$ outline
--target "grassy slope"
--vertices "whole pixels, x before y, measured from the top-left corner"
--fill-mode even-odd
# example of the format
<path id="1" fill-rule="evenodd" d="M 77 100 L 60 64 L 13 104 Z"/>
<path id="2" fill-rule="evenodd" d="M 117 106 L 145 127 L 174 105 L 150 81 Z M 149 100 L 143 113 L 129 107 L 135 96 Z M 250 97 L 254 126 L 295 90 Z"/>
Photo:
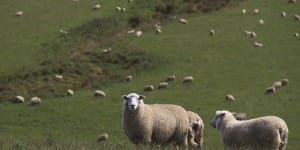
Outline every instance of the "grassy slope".
<path id="1" fill-rule="evenodd" d="M 121 95 L 134 91 L 141 93 L 143 87 L 147 84 L 156 84 L 170 74 L 176 74 L 178 80 L 170 85 L 170 89 L 158 91 L 151 93 L 143 93 L 146 97 L 146 103 L 172 103 L 181 105 L 200 114 L 205 121 L 205 143 L 209 146 L 215 145 L 221 147 L 221 143 L 217 131 L 210 127 L 209 123 L 213 116 L 214 111 L 218 109 L 228 109 L 232 111 L 242 111 L 247 112 L 249 118 L 265 115 L 278 115 L 286 120 L 290 129 L 289 142 L 289 149 L 299 149 L 300 147 L 297 143 L 300 139 L 299 132 L 297 125 L 300 121 L 296 114 L 299 114 L 299 103 L 296 99 L 300 96 L 298 91 L 299 83 L 299 58 L 299 40 L 291 35 L 298 30 L 299 22 L 295 22 L 292 18 L 292 14 L 299 13 L 299 4 L 289 5 L 284 1 L 277 1 L 276 3 L 271 0 L 261 1 L 257 0 L 243 3 L 238 7 L 228 8 L 215 13 L 204 15 L 195 15 L 189 18 L 190 24 L 184 25 L 174 22 L 163 27 L 163 33 L 155 36 L 154 31 L 149 31 L 140 39 L 129 38 L 120 42 L 128 43 L 132 46 L 140 47 L 152 55 L 166 60 L 160 67 L 137 74 L 131 83 L 123 83 L 110 85 L 104 88 L 108 96 L 102 99 L 92 97 L 92 90 L 76 92 L 75 96 L 71 98 L 46 99 L 40 107 L 30 107 L 25 104 L 15 105 L 4 103 L 0 105 L 0 135 L 17 136 L 33 136 L 37 137 L 50 135 L 55 139 L 61 141 L 69 141 L 65 139 L 77 139 L 86 141 L 93 144 L 98 133 L 106 132 L 110 134 L 110 143 L 129 141 L 124 135 L 121 126 Z M 284 77 L 288 78 L 292 84 L 279 90 L 277 94 L 267 96 L 263 94 L 264 89 L 273 82 Z M 258 34 L 257 40 L 264 43 L 265 48 L 256 48 L 252 47 L 253 40 L 246 38 L 243 33 L 244 29 L 253 30 Z M 249 11 L 259 7 L 262 13 L 256 17 L 251 14 L 241 15 L 241 8 L 247 8 Z M 179 80 L 188 75 L 195 76 L 195 82 L 189 85 L 182 85 Z M 237 100 L 234 104 L 224 103 L 224 96 L 229 93 L 234 94 Z M 208 37 L 208 31 L 211 27 L 216 30 L 216 36 Z M 288 17 L 284 19 L 280 18 L 281 9 L 287 11 Z M 265 25 L 260 25 L 256 22 L 261 18 L 265 20 Z"/>

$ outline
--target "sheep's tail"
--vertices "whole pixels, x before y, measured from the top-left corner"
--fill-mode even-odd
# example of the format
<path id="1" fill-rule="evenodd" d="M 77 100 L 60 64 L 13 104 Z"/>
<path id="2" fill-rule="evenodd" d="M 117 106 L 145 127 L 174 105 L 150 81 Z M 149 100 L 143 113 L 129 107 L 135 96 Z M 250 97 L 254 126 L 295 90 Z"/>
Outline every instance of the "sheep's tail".
<path id="1" fill-rule="evenodd" d="M 280 143 L 279 150 L 284 150 L 287 144 L 288 135 L 288 131 L 284 130 L 286 129 L 280 128 L 278 130 L 280 136 L 281 142 Z"/>

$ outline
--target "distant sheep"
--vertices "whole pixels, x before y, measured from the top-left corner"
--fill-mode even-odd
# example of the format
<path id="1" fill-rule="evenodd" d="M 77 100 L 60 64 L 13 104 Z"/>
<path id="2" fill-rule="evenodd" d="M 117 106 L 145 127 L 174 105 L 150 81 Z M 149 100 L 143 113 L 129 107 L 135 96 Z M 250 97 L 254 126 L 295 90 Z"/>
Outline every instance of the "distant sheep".
<path id="1" fill-rule="evenodd" d="M 112 52 L 112 48 L 108 48 L 103 50 L 102 49 L 102 53 L 107 53 L 105 54 L 110 53 Z"/>
<path id="2" fill-rule="evenodd" d="M 254 9 L 253 12 L 254 15 L 260 14 L 258 13 L 260 12 L 259 9 Z"/>
<path id="3" fill-rule="evenodd" d="M 276 93 L 276 90 L 274 86 L 273 86 L 266 88 L 265 93 L 266 94 L 272 94 Z"/>
<path id="4" fill-rule="evenodd" d="M 281 81 L 283 87 L 284 86 L 288 85 L 289 80 L 285 78 L 286 79 L 282 79 Z"/>
<path id="5" fill-rule="evenodd" d="M 149 92 L 154 90 L 154 86 L 152 85 L 147 85 L 144 89 L 143 91 L 145 92 Z"/>
<path id="6" fill-rule="evenodd" d="M 233 95 L 229 94 L 227 95 L 226 95 L 225 99 L 227 102 L 231 102 L 235 101 L 235 99 Z"/>
<path id="7" fill-rule="evenodd" d="M 281 81 L 277 81 L 273 83 L 272 86 L 276 88 L 276 89 L 281 87 L 282 86 L 282 82 Z"/>
<path id="8" fill-rule="evenodd" d="M 188 24 L 188 21 L 185 19 L 184 18 L 180 18 L 179 21 L 180 23 L 184 24 Z"/>
<path id="9" fill-rule="evenodd" d="M 244 32 L 246 36 L 252 38 L 257 37 L 256 33 L 254 32 L 245 30 Z"/>
<path id="10" fill-rule="evenodd" d="M 160 82 L 158 86 L 158 89 L 162 89 L 170 87 L 169 86 L 168 82 Z"/>
<path id="11" fill-rule="evenodd" d="M 121 7 L 118 6 L 114 9 L 119 12 L 121 11 Z"/>
<path id="12" fill-rule="evenodd" d="M 94 92 L 94 96 L 97 97 L 105 97 L 106 95 L 107 94 L 103 91 L 99 90 L 95 90 Z"/>
<path id="13" fill-rule="evenodd" d="M 38 97 L 32 97 L 30 100 L 30 105 L 40 105 L 41 103 L 41 99 Z"/>
<path id="14" fill-rule="evenodd" d="M 126 12 L 128 10 L 125 8 L 121 8 L 120 12 Z"/>
<path id="15" fill-rule="evenodd" d="M 281 12 L 281 17 L 283 18 L 287 16 L 287 13 L 284 11 Z"/>
<path id="16" fill-rule="evenodd" d="M 67 92 L 67 96 L 73 96 L 74 95 L 74 91 L 70 89 L 68 89 Z"/>
<path id="17" fill-rule="evenodd" d="M 193 82 L 194 78 L 191 76 L 188 76 L 184 77 L 184 78 L 182 82 L 183 83 L 189 83 Z"/>
<path id="18" fill-rule="evenodd" d="M 136 31 L 135 36 L 137 37 L 141 37 L 142 35 L 142 31 Z"/>
<path id="19" fill-rule="evenodd" d="M 102 133 L 104 134 L 100 134 L 97 139 L 97 142 L 102 142 L 107 140 L 109 136 L 108 135 L 107 133 Z"/>
<path id="20" fill-rule="evenodd" d="M 157 35 L 158 34 L 159 34 L 163 31 L 159 28 L 156 28 L 155 30 Z"/>
<path id="21" fill-rule="evenodd" d="M 257 22 L 259 22 L 259 24 L 263 25 L 264 24 L 264 20 L 262 19 L 261 19 Z"/>
<path id="22" fill-rule="evenodd" d="M 215 30 L 214 29 L 210 29 L 209 34 L 210 32 L 210 36 L 213 36 L 215 34 Z"/>
<path id="23" fill-rule="evenodd" d="M 237 120 L 246 120 L 246 113 L 245 112 L 241 112 L 239 113 L 235 113 L 234 116 L 236 119 Z"/>
<path id="24" fill-rule="evenodd" d="M 133 29 L 126 32 L 129 34 L 131 34 L 135 32 L 135 30 Z"/>
<path id="25" fill-rule="evenodd" d="M 299 33 L 295 32 L 294 35 L 295 37 L 299 37 Z"/>
<path id="26" fill-rule="evenodd" d="M 101 5 L 100 4 L 96 4 L 93 6 L 93 10 L 94 8 L 96 10 L 101 8 Z"/>
<path id="27" fill-rule="evenodd" d="M 254 43 L 255 48 L 256 47 L 263 47 L 263 43 L 260 43 L 256 41 Z"/>
<path id="28" fill-rule="evenodd" d="M 246 9 L 242 9 L 242 14 L 246 14 L 247 10 Z"/>
<path id="29" fill-rule="evenodd" d="M 296 4 L 296 0 L 290 0 L 287 2 L 294 4 Z"/>
<path id="30" fill-rule="evenodd" d="M 55 74 L 54 76 L 56 79 L 63 80 L 63 75 Z"/>
<path id="31" fill-rule="evenodd" d="M 253 119 L 240 121 L 235 119 L 232 113 L 226 110 L 216 111 L 215 115 L 211 123 L 212 127 L 218 130 L 223 143 L 225 145 L 225 149 L 235 150 L 246 149 L 262 149 L 283 150 L 286 148 L 288 140 L 288 128 L 286 122 L 280 118 L 276 116 L 266 116 Z"/>
<path id="32" fill-rule="evenodd" d="M 300 16 L 296 14 L 295 13 L 294 18 L 295 20 L 300 21 Z"/>
<path id="33" fill-rule="evenodd" d="M 23 11 L 17 11 L 15 14 L 15 16 L 23 16 Z"/>
<path id="34" fill-rule="evenodd" d="M 133 0 L 128 0 L 129 3 L 133 2 Z"/>
<path id="35" fill-rule="evenodd" d="M 68 33 L 68 32 L 62 29 L 60 29 L 59 32 L 60 33 L 63 35 L 67 35 Z"/>
<path id="36" fill-rule="evenodd" d="M 23 96 L 16 96 L 14 100 L 15 103 L 24 103 L 25 101 L 25 100 Z"/>
<path id="37" fill-rule="evenodd" d="M 132 75 L 128 75 L 127 77 L 126 75 L 125 81 L 130 82 L 133 78 L 133 76 Z"/>
<path id="38" fill-rule="evenodd" d="M 165 80 L 166 82 L 175 81 L 176 77 L 175 75 L 169 75 Z"/>

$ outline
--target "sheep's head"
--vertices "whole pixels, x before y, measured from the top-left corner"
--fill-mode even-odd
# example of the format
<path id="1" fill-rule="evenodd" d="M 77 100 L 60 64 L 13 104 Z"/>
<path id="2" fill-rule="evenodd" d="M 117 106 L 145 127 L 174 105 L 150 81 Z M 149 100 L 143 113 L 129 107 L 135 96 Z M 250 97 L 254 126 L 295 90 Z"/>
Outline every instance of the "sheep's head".
<path id="1" fill-rule="evenodd" d="M 229 120 L 230 120 L 235 117 L 232 115 L 235 113 L 232 113 L 226 110 L 219 110 L 221 111 L 216 111 L 215 116 L 211 122 L 212 127 L 215 128 L 220 129 L 223 123 L 228 121 Z"/>
<path id="2" fill-rule="evenodd" d="M 125 104 L 128 110 L 133 111 L 137 110 L 139 106 L 139 105 L 143 103 L 143 98 L 144 100 L 145 96 L 136 94 L 137 93 L 131 93 L 127 95 L 123 95 L 123 98 L 125 102 Z"/>

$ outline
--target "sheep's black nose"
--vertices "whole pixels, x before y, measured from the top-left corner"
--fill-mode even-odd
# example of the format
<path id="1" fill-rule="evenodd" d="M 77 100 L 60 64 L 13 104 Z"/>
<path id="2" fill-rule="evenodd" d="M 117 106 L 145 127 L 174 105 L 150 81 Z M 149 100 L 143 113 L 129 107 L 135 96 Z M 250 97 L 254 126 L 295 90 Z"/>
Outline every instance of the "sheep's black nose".
<path id="1" fill-rule="evenodd" d="M 130 105 L 132 110 L 133 108 L 134 110 L 135 105 Z"/>

